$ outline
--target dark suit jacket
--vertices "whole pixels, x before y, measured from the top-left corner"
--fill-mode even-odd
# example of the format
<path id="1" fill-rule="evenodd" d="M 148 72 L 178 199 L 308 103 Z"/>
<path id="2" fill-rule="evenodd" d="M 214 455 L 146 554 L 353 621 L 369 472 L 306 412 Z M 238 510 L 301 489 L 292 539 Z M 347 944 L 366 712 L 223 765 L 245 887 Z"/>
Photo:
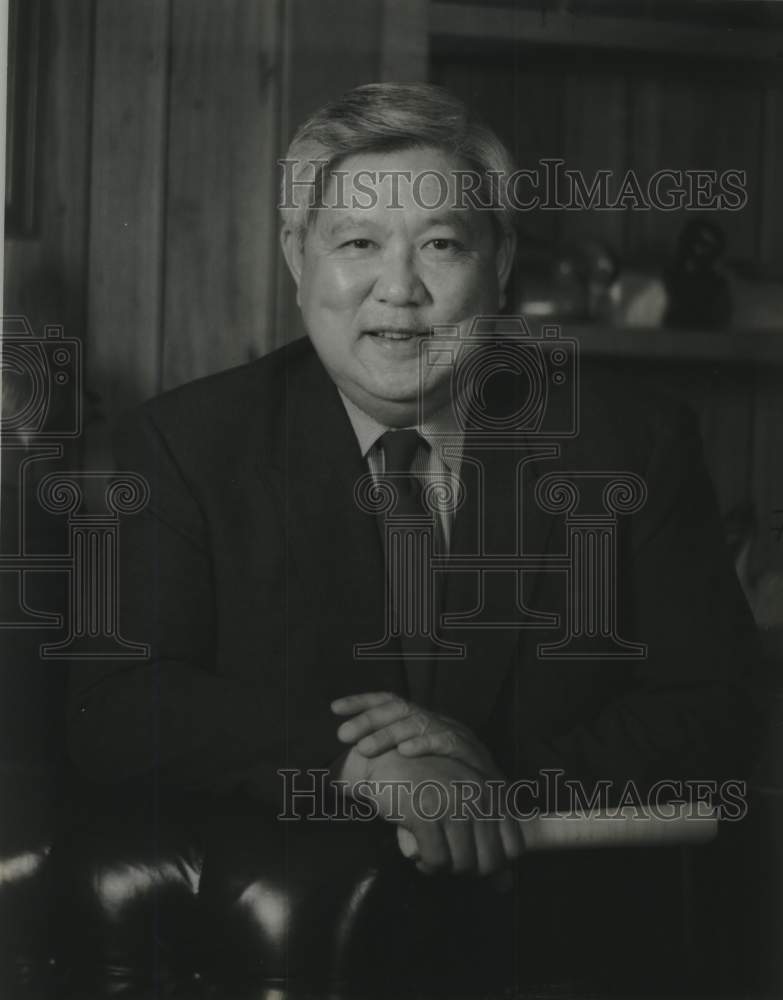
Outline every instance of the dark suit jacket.
<path id="1" fill-rule="evenodd" d="M 194 790 L 246 792 L 281 805 L 280 767 L 323 768 L 342 752 L 329 702 L 352 691 L 402 690 L 400 663 L 354 661 L 353 644 L 377 640 L 383 632 L 384 572 L 377 523 L 354 504 L 353 486 L 365 468 L 343 404 L 307 340 L 299 341 L 260 360 L 180 388 L 144 405 L 128 417 L 117 434 L 117 467 L 146 475 L 152 496 L 146 513 L 126 518 L 121 535 L 121 628 L 125 637 L 152 645 L 148 662 L 84 662 L 71 672 L 70 743 L 77 765 L 96 781 L 117 782 L 153 773 L 166 784 Z M 543 512 L 532 497 L 536 477 L 558 469 L 632 471 L 646 480 L 649 496 L 641 511 L 622 520 L 618 574 L 621 635 L 649 646 L 644 661 L 579 661 L 539 659 L 537 644 L 557 639 L 558 631 L 493 629 L 451 635 L 467 643 L 467 659 L 438 665 L 437 708 L 466 722 L 489 745 L 510 778 L 556 767 L 581 780 L 637 781 L 642 787 L 659 778 L 735 776 L 749 718 L 743 683 L 751 621 L 727 558 L 712 490 L 703 464 L 695 420 L 689 411 L 603 377 L 583 375 L 579 435 L 564 444 L 560 459 L 533 462 L 524 489 L 525 544 L 540 553 L 564 551 L 563 518 Z M 508 551 L 516 529 L 507 463 L 520 456 L 499 452 L 488 458 L 488 543 L 492 551 Z M 530 607 L 565 615 L 566 581 L 562 572 L 524 572 L 524 599 Z M 477 519 L 467 460 L 468 503 L 457 515 L 452 551 L 473 551 Z M 450 610 L 468 609 L 476 603 L 476 574 L 452 574 L 446 598 Z"/>

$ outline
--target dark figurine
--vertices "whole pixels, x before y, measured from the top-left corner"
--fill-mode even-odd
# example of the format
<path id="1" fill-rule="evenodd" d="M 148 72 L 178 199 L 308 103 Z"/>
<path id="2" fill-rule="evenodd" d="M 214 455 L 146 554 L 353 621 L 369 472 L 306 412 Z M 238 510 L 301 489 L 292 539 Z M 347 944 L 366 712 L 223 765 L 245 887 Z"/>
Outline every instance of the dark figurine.
<path id="1" fill-rule="evenodd" d="M 717 265 L 725 247 L 725 235 L 715 223 L 702 219 L 693 219 L 685 225 L 679 236 L 676 256 L 673 264 L 666 273 L 666 282 L 669 304 L 664 321 L 667 327 L 714 329 L 728 325 L 733 311 L 728 281 Z"/>

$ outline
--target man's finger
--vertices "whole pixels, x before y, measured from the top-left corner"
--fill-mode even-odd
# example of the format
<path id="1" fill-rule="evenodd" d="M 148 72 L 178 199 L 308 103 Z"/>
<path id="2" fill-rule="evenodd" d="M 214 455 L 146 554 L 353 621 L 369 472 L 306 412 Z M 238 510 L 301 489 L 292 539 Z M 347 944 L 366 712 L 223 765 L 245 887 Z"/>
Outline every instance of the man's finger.
<path id="1" fill-rule="evenodd" d="M 398 845 L 403 856 L 409 859 L 418 859 L 420 856 L 419 847 L 414 834 L 410 830 L 400 825 L 396 829 Z"/>
<path id="2" fill-rule="evenodd" d="M 354 742 L 364 737 L 374 733 L 403 719 L 415 717 L 417 721 L 417 728 L 406 734 L 413 735 L 426 729 L 427 714 L 414 705 L 399 698 L 395 698 L 376 707 L 368 709 L 341 724 L 337 731 L 338 738 L 343 742 Z M 396 740 L 389 746 L 396 746 Z"/>
<path id="3" fill-rule="evenodd" d="M 487 762 L 484 757 L 472 743 L 454 730 L 445 730 L 440 732 L 414 736 L 410 738 L 404 738 L 397 744 L 397 748 L 402 755 L 410 757 L 433 754 L 459 760 L 481 773 L 487 771 Z M 358 747 L 361 753 L 366 753 L 361 742 Z"/>
<path id="4" fill-rule="evenodd" d="M 477 821 L 472 824 L 475 833 L 478 873 L 483 876 L 488 876 L 508 866 L 498 827 L 498 821 Z"/>
<path id="5" fill-rule="evenodd" d="M 400 744 L 425 733 L 432 720 L 426 712 L 414 712 L 399 720 L 370 733 L 362 737 L 356 745 L 360 753 L 370 757 L 399 746 Z"/>
<path id="6" fill-rule="evenodd" d="M 394 726 L 389 726 L 361 738 L 356 745 L 357 750 L 365 756 L 373 757 L 396 747 L 399 739 L 405 740 L 410 731 L 408 727 L 404 728 L 400 733 L 396 735 Z M 338 733 L 339 738 L 343 740 L 343 733 Z"/>
<path id="7" fill-rule="evenodd" d="M 415 866 L 420 873 L 427 875 L 434 874 L 436 870 L 432 868 L 421 860 L 418 844 L 414 835 L 411 831 L 404 827 L 398 825 L 397 830 L 397 835 L 398 845 L 404 857 L 415 862 Z"/>
<path id="8" fill-rule="evenodd" d="M 382 704 L 397 697 L 397 696 L 389 692 L 370 692 L 342 697 L 334 700 L 331 704 L 331 710 L 338 715 L 351 715 Z"/>
<path id="9" fill-rule="evenodd" d="M 524 839 L 519 822 L 511 817 L 507 816 L 500 822 L 499 832 L 505 855 L 509 862 L 515 862 L 525 851 Z"/>
<path id="10" fill-rule="evenodd" d="M 450 866 L 451 856 L 446 837 L 440 823 L 434 820 L 423 820 L 415 824 L 414 835 L 419 847 L 420 858 L 417 867 L 421 865 L 433 872 L 445 869 Z"/>
<path id="11" fill-rule="evenodd" d="M 452 860 L 452 870 L 459 872 L 464 872 L 476 870 L 477 864 L 477 856 L 472 836 L 468 836 L 467 840 L 468 844 L 464 856 L 460 853 L 464 845 L 457 845 L 455 839 L 447 834 Z M 415 835 L 408 829 L 399 825 L 396 830 L 398 845 L 404 857 L 417 862 L 417 868 L 425 874 L 432 874 L 432 869 L 422 862 L 418 845 Z M 493 886 L 498 892 L 507 892 L 514 886 L 513 872 L 508 868 L 504 868 L 494 873 L 490 878 Z M 467 834 L 471 835 L 473 831 L 468 830 Z M 501 828 L 501 839 L 503 833 Z"/>
<path id="12" fill-rule="evenodd" d="M 466 819 L 452 819 L 445 826 L 445 831 L 451 857 L 451 869 L 453 873 L 462 874 L 477 871 L 477 858 L 475 840 L 470 821 Z"/>

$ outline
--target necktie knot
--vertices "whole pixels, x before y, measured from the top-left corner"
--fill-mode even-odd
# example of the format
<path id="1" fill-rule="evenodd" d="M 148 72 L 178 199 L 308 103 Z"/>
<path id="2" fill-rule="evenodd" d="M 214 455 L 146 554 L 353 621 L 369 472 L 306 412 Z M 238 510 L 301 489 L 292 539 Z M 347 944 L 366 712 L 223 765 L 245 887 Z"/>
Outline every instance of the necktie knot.
<path id="1" fill-rule="evenodd" d="M 379 440 L 385 456 L 385 473 L 410 473 L 418 449 L 421 444 L 425 443 L 419 432 L 412 429 L 391 430 L 384 433 Z"/>

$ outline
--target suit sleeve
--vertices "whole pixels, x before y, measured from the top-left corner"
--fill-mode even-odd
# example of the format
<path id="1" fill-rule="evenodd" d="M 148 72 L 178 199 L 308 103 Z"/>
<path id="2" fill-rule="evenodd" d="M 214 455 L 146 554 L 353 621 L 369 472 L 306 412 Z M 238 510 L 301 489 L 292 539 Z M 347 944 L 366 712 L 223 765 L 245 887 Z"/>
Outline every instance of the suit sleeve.
<path id="1" fill-rule="evenodd" d="M 116 784 L 154 774 L 161 784 L 189 791 L 216 793 L 244 791 L 282 807 L 282 781 L 275 771 L 286 758 L 279 733 L 262 724 L 264 692 L 263 670 L 257 682 L 218 674 L 215 669 L 216 609 L 208 522 L 192 489 L 152 419 L 141 409 L 125 420 L 114 439 L 117 468 L 143 474 L 149 482 L 150 500 L 144 512 L 123 518 L 120 540 L 120 628 L 124 638 L 149 645 L 149 656 L 142 660 L 122 659 L 78 662 L 71 670 L 68 725 L 71 754 L 78 768 L 93 781 Z"/>
<path id="2" fill-rule="evenodd" d="M 646 476 L 649 499 L 630 531 L 630 558 L 621 564 L 618 580 L 637 639 L 648 646 L 646 660 L 633 669 L 633 681 L 628 690 L 564 734 L 548 740 L 543 736 L 533 750 L 533 767 L 556 766 L 589 785 L 604 778 L 620 789 L 631 779 L 643 793 L 656 781 L 692 779 L 717 780 L 742 778 L 748 765 L 756 716 L 750 682 L 756 653 L 754 624 L 730 562 L 712 486 L 704 463 L 697 422 L 690 410 L 683 408 L 654 448 Z"/>

